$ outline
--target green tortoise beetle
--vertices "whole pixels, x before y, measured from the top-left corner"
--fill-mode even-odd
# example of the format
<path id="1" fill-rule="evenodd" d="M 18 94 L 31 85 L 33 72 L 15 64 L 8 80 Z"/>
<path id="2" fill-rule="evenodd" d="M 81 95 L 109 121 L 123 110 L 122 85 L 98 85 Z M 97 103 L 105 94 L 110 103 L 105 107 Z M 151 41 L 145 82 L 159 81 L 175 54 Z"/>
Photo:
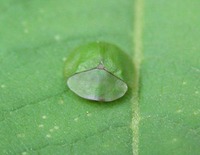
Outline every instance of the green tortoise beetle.
<path id="1" fill-rule="evenodd" d="M 65 63 L 64 74 L 67 81 L 67 85 L 69 89 L 79 96 L 86 99 L 90 100 L 106 102 L 110 102 L 118 99 L 124 96 L 128 89 L 133 86 L 133 81 L 134 73 L 133 75 L 134 66 L 131 58 L 119 48 L 115 45 L 103 42 L 95 42 L 85 45 L 81 46 L 74 50 L 67 58 Z"/>

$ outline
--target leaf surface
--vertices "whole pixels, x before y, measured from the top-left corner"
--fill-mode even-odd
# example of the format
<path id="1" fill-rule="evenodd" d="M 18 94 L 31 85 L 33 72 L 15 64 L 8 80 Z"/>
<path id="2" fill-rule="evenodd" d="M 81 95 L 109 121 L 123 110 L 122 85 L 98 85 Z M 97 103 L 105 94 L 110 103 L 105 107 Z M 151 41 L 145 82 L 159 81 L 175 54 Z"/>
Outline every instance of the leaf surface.
<path id="1" fill-rule="evenodd" d="M 176 155 L 198 155 L 200 150 L 199 146 L 200 144 L 200 96 L 200 46 L 200 30 L 198 26 L 200 22 L 199 18 L 200 14 L 199 7 L 200 1 L 182 1 L 178 0 L 172 1 L 165 1 L 145 0 L 145 22 L 143 34 L 144 59 L 141 67 L 140 94 L 140 104 L 139 106 L 141 119 L 139 127 L 139 152 L 143 155 L 149 154 Z"/>
<path id="2" fill-rule="evenodd" d="M 103 0 L 99 1 L 85 0 L 69 0 L 27 1 L 1 0 L 0 5 L 0 111 L 0 154 L 11 155 L 19 154 L 26 155 L 42 154 L 46 155 L 75 154 L 140 154 L 144 155 L 153 154 L 164 155 L 172 154 L 181 155 L 198 154 L 200 141 L 199 125 L 200 121 L 200 78 L 200 41 L 199 20 L 200 12 L 198 7 L 200 3 L 198 0 L 191 1 L 187 0 L 183 1 L 177 0 L 164 1 L 148 0 L 138 1 L 124 0 L 111 1 Z M 96 40 L 109 42 L 117 45 L 134 59 L 137 70 L 134 78 L 135 84 L 135 92 L 130 92 L 123 98 L 111 103 L 101 103 L 84 100 L 77 96 L 66 87 L 66 80 L 63 75 L 64 62 L 69 53 L 76 47 Z"/>

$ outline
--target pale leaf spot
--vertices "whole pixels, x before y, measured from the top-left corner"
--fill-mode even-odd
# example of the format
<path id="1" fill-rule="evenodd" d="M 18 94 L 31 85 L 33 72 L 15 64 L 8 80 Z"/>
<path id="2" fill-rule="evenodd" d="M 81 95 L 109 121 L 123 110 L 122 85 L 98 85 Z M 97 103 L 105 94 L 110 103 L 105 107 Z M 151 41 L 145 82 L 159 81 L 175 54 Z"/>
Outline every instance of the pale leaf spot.
<path id="1" fill-rule="evenodd" d="M 191 68 L 197 72 L 200 72 L 200 69 L 195 67 L 193 67 Z"/>
<path id="2" fill-rule="evenodd" d="M 185 85 L 188 83 L 184 81 L 182 84 Z"/>
<path id="3" fill-rule="evenodd" d="M 54 126 L 54 129 L 57 130 L 59 129 L 59 126 Z"/>
<path id="4" fill-rule="evenodd" d="M 63 57 L 62 60 L 65 61 L 66 61 L 66 57 Z"/>
<path id="5" fill-rule="evenodd" d="M 200 113 L 200 109 L 197 110 L 193 112 L 194 115 L 198 115 Z"/>
<path id="6" fill-rule="evenodd" d="M 27 155 L 27 152 L 22 152 L 22 155 Z"/>
<path id="7" fill-rule="evenodd" d="M 27 33 L 25 34 L 29 33 L 29 30 L 28 29 L 24 29 L 24 33 Z"/>
<path id="8" fill-rule="evenodd" d="M 55 35 L 54 38 L 56 41 L 60 41 L 61 38 L 60 35 Z"/>
<path id="9" fill-rule="evenodd" d="M 42 119 L 47 119 L 47 117 L 48 116 L 44 115 L 43 114 Z"/>
<path id="10" fill-rule="evenodd" d="M 1 86 L 1 88 L 5 88 L 6 87 L 3 83 Z"/>
<path id="11" fill-rule="evenodd" d="M 43 128 L 44 126 L 45 125 L 41 124 L 37 126 L 40 128 Z"/>
<path id="12" fill-rule="evenodd" d="M 179 109 L 175 112 L 178 113 L 182 113 L 184 111 L 181 109 Z"/>
<path id="13" fill-rule="evenodd" d="M 63 101 L 62 99 L 58 101 L 58 104 L 64 104 L 64 99 Z"/>
<path id="14" fill-rule="evenodd" d="M 45 12 L 43 8 L 40 8 L 39 11 L 39 13 L 44 13 Z"/>
<path id="15" fill-rule="evenodd" d="M 25 137 L 25 134 L 24 133 L 21 133 L 17 134 L 18 139 L 19 138 L 21 138 Z"/>
<path id="16" fill-rule="evenodd" d="M 91 112 L 90 114 L 87 110 L 86 114 L 88 117 L 91 116 Z"/>
<path id="17" fill-rule="evenodd" d="M 26 21 L 22 21 L 21 23 L 24 27 L 25 25 L 26 27 L 27 23 Z"/>
<path id="18" fill-rule="evenodd" d="M 76 118 L 73 120 L 77 122 L 78 120 L 78 118 Z"/>
<path id="19" fill-rule="evenodd" d="M 49 129 L 50 132 L 53 132 L 55 130 L 53 129 Z"/>
<path id="20" fill-rule="evenodd" d="M 51 135 L 49 134 L 46 135 L 47 138 L 51 138 Z"/>

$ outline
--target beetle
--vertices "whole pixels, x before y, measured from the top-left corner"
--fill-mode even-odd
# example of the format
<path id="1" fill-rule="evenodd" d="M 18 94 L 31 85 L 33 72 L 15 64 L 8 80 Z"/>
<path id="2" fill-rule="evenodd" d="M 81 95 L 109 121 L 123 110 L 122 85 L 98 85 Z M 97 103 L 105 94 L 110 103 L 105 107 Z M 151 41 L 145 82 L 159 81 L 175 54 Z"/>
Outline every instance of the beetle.
<path id="1" fill-rule="evenodd" d="M 93 42 L 85 45 L 83 45 L 77 48 L 71 53 L 69 55 L 66 60 L 65 64 L 64 73 L 66 79 L 66 83 L 70 90 L 79 96 L 86 99 L 96 101 L 106 102 L 110 102 L 118 99 L 124 96 L 129 88 L 133 86 L 134 68 L 133 62 L 130 56 L 128 55 L 115 45 L 109 43 L 103 42 Z"/>

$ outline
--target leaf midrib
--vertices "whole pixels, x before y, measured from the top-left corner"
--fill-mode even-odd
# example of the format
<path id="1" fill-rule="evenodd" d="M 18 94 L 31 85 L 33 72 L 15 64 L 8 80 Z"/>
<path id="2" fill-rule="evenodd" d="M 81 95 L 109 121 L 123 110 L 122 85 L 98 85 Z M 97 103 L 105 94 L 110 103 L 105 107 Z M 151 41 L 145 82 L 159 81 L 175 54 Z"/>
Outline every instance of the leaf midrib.
<path id="1" fill-rule="evenodd" d="M 135 0 L 135 3 L 133 4 L 134 14 L 135 14 L 133 22 L 133 45 L 133 60 L 135 67 L 134 86 L 133 85 L 134 91 L 133 89 L 132 108 L 132 119 L 131 126 L 133 134 L 132 141 L 132 151 L 133 155 L 138 155 L 139 153 L 139 128 L 140 118 L 139 99 L 139 87 L 140 71 L 140 67 L 142 59 L 142 42 L 143 24 L 144 5 L 144 1 L 142 0 Z"/>

